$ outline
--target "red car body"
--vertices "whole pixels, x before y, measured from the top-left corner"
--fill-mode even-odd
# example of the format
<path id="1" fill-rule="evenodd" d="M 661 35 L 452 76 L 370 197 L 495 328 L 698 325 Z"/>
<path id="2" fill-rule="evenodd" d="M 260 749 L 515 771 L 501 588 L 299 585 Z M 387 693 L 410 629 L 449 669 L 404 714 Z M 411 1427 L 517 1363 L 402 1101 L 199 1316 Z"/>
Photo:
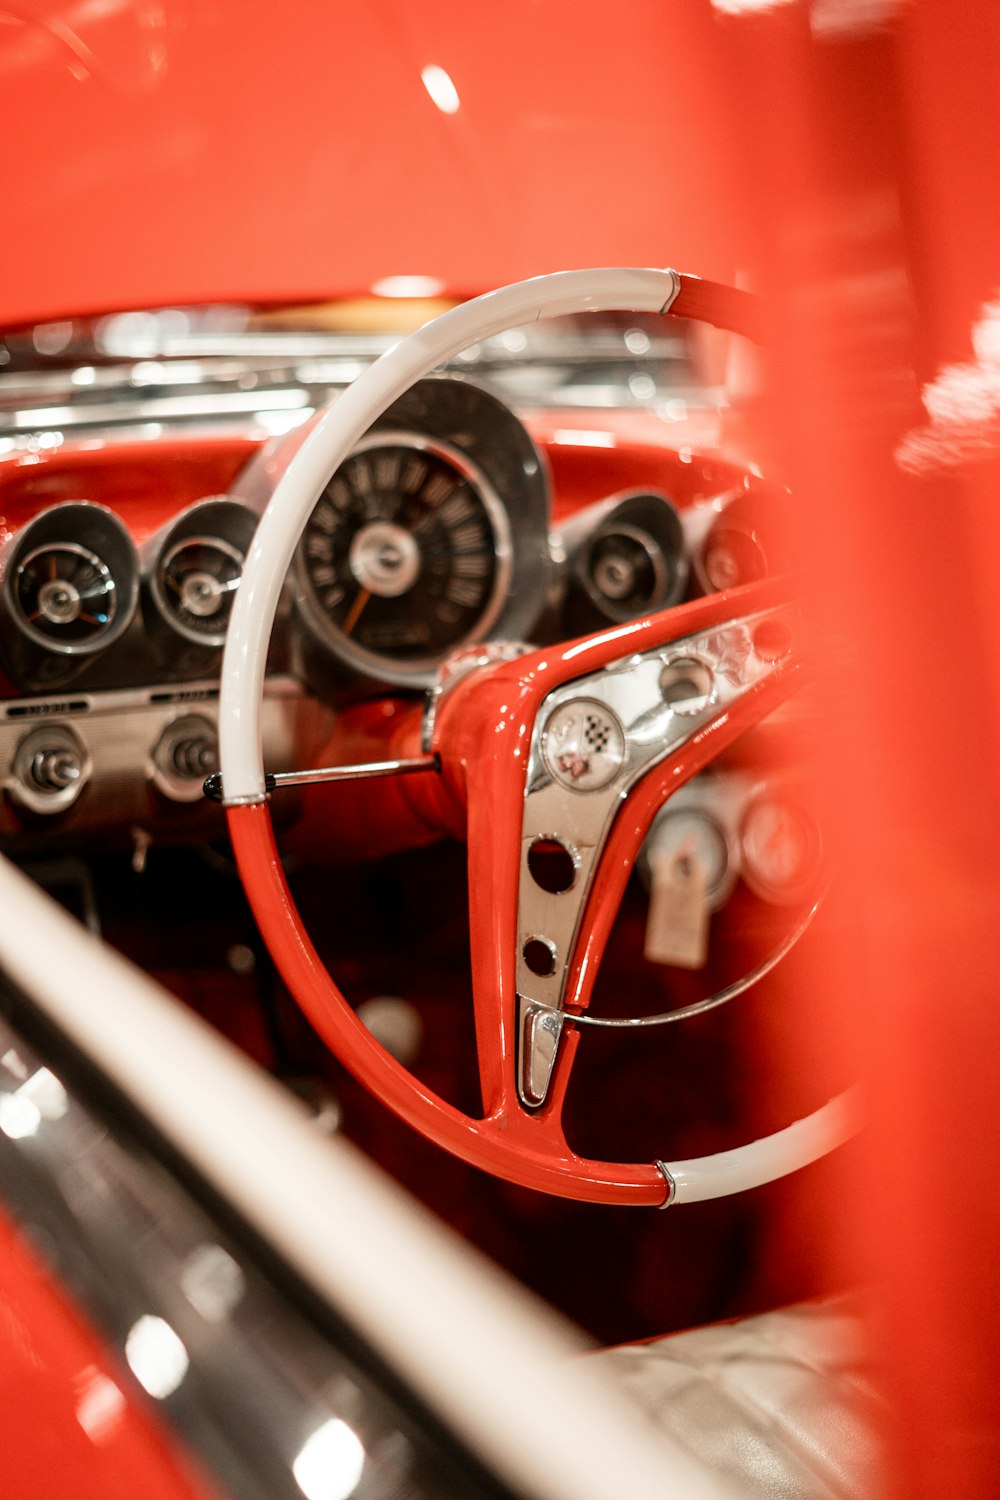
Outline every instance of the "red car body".
<path id="1" fill-rule="evenodd" d="M 832 732 L 811 752 L 832 793 L 845 912 L 808 961 L 816 1000 L 809 1028 L 774 1040 L 786 1073 L 827 1079 L 849 1059 L 865 1073 L 872 1122 L 863 1144 L 829 1163 L 814 1220 L 813 1264 L 848 1265 L 877 1284 L 898 1494 L 980 1499 L 994 1486 L 1000 1339 L 994 1284 L 997 1010 L 991 955 L 1000 879 L 993 808 L 1000 782 L 1000 606 L 993 580 L 998 538 L 1000 225 L 991 180 L 1000 140 L 993 99 L 1000 74 L 1000 22 L 977 0 L 815 0 L 636 3 L 613 15 L 599 6 L 524 4 L 499 17 L 444 3 L 418 19 L 406 5 L 272 7 L 26 4 L 0 18 L 0 60 L 8 120 L 19 128 L 5 216 L 1 318 L 8 329 L 128 308 L 239 300 L 262 305 L 365 292 L 388 275 L 418 276 L 459 297 L 525 275 L 583 264 L 663 264 L 754 285 L 768 306 L 767 382 L 749 441 L 798 496 L 790 545 L 807 573 L 817 629 L 847 631 L 854 658 Z M 99 1353 L 8 1227 L 3 1234 L 4 1283 L 19 1309 L 7 1322 L 8 1371 L 27 1299 L 35 1303 L 55 1379 L 19 1425 L 11 1493 L 40 1495 L 36 1447 L 59 1421 L 50 1397 L 61 1379 L 67 1424 L 71 1365 L 101 1370 Z M 632 451 L 624 424 L 611 459 L 560 448 L 541 414 L 532 425 L 576 503 L 628 486 L 647 436 Z M 183 497 L 163 488 L 138 452 L 123 450 L 106 498 L 138 484 L 137 539 Z M 124 1417 L 118 1443 L 143 1447 L 143 1492 L 184 1495 L 187 1484 L 140 1412 Z M 94 1453 L 62 1448 L 59 1491 L 116 1493 L 90 1476 Z M 445 68 L 462 100 L 453 116 L 430 103 L 420 69 Z M 200 454 L 222 491 L 247 455 L 237 443 Z M 54 497 L 69 496 L 92 458 L 82 453 L 76 472 L 54 469 Z M 8 524 L 16 522 L 20 475 L 4 481 Z"/>

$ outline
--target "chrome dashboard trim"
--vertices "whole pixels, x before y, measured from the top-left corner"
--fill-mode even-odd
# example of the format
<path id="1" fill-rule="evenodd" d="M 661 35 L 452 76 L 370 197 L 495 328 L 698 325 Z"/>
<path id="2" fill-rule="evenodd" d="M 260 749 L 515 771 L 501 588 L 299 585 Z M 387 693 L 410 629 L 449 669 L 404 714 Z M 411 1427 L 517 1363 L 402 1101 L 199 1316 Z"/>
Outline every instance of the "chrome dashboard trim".
<path id="1" fill-rule="evenodd" d="M 34 698 L 0 703 L 0 847 L 17 848 L 94 831 L 125 842 L 137 828 L 145 830 L 154 841 L 183 837 L 218 835 L 218 812 L 200 797 L 204 774 L 165 774 L 159 751 L 175 725 L 182 727 L 194 711 L 204 723 L 205 738 L 217 732 L 218 682 L 202 682 Z M 309 761 L 332 728 L 332 711 L 307 695 L 295 679 L 285 676 L 267 680 L 264 707 L 264 746 L 269 765 L 282 770 Z M 71 729 L 81 744 L 89 774 L 74 800 L 25 798 L 23 765 L 18 760 L 19 746 L 43 725 Z"/>
<path id="2" fill-rule="evenodd" d="M 62 431 L 75 428 L 131 425 L 165 421 L 203 420 L 207 418 L 251 417 L 260 412 L 297 412 L 305 419 L 313 408 L 309 395 L 305 390 L 292 389 L 247 393 L 219 392 L 203 396 L 149 396 L 130 401 L 99 403 L 77 406 L 37 407 L 13 413 L 9 421 L 15 434 L 51 429 Z"/>

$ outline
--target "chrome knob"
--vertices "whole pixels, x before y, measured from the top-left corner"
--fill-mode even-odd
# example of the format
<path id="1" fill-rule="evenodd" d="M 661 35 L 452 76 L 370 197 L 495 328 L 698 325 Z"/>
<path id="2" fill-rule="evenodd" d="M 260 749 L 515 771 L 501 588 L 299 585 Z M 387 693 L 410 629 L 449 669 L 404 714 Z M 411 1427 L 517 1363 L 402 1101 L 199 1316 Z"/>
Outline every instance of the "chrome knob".
<path id="1" fill-rule="evenodd" d="M 204 736 L 194 736 L 177 741 L 172 747 L 171 756 L 173 768 L 180 776 L 197 779 L 200 783 L 211 772 L 217 769 L 218 753 L 216 742 Z"/>
<path id="2" fill-rule="evenodd" d="M 159 790 L 173 801 L 188 802 L 200 801 L 205 777 L 218 770 L 218 747 L 216 726 L 207 716 L 200 714 L 187 714 L 168 723 L 163 729 L 152 751 L 152 777 Z"/>
<path id="3" fill-rule="evenodd" d="M 52 723 L 39 726 L 25 734 L 18 744 L 11 769 L 10 793 L 15 801 L 32 812 L 48 814 L 64 811 L 75 801 L 90 776 L 91 760 L 84 743 L 68 725 Z"/>
<path id="4" fill-rule="evenodd" d="M 31 758 L 29 774 L 36 787 L 43 792 L 62 792 L 81 779 L 83 772 L 83 761 L 79 752 L 73 747 L 39 749 Z"/>

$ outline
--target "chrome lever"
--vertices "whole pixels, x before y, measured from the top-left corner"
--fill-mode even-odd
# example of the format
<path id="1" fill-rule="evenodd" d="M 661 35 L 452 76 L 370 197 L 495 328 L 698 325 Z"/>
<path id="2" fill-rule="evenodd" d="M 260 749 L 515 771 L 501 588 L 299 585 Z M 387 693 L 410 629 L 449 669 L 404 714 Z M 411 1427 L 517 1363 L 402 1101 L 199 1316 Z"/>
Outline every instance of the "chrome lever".
<path id="1" fill-rule="evenodd" d="M 381 777 L 427 771 L 440 772 L 441 767 L 439 754 L 433 753 L 415 757 L 312 769 L 265 774 L 265 790 L 269 793 L 283 787 Z M 203 784 L 204 795 L 214 802 L 225 803 L 221 773 L 217 772 L 209 776 Z"/>

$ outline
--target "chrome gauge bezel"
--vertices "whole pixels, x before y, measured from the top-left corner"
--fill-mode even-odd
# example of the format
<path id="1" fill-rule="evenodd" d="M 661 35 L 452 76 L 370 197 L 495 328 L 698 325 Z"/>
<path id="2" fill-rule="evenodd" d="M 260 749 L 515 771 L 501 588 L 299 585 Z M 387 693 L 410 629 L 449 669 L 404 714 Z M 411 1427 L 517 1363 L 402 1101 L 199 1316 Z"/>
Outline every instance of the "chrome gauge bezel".
<path id="1" fill-rule="evenodd" d="M 62 502 L 34 517 L 19 530 L 4 561 L 1 594 L 6 631 L 42 657 L 87 658 L 102 652 L 120 638 L 133 618 L 139 589 L 139 564 L 133 540 L 122 519 L 107 507 L 84 500 Z M 106 575 L 114 602 L 108 619 L 83 640 L 65 640 L 38 628 L 24 612 L 18 586 L 26 568 L 38 558 L 48 553 L 63 552 L 83 559 Z"/>
<path id="2" fill-rule="evenodd" d="M 740 873 L 739 864 L 738 841 L 729 825 L 709 796 L 707 806 L 698 800 L 706 785 L 712 786 L 711 780 L 695 778 L 689 785 L 693 790 L 687 798 L 670 801 L 655 818 L 639 854 L 637 865 L 646 884 L 652 884 L 654 864 L 666 845 L 676 838 L 678 829 L 695 830 L 695 837 L 702 841 L 701 847 L 710 846 L 713 855 L 718 856 L 715 864 L 706 864 L 705 904 L 711 913 L 725 905 L 732 893 Z"/>
<path id="3" fill-rule="evenodd" d="M 147 573 L 148 594 L 158 616 L 173 633 L 192 644 L 207 648 L 221 648 L 224 644 L 231 608 L 227 608 L 221 629 L 205 630 L 187 624 L 178 614 L 165 586 L 167 571 L 172 561 L 185 549 L 194 546 L 212 547 L 231 561 L 237 562 L 241 573 L 258 518 L 251 509 L 226 497 L 208 497 L 185 510 L 156 538 Z"/>
<path id="4" fill-rule="evenodd" d="M 559 538 L 568 555 L 567 594 L 565 602 L 566 628 L 574 633 L 596 628 L 606 622 L 617 624 L 678 604 L 688 581 L 689 565 L 680 513 L 673 501 L 661 490 L 646 488 L 621 491 L 579 512 L 564 525 Z M 652 588 L 647 599 L 617 598 L 601 589 L 594 575 L 594 553 L 603 541 L 620 536 L 643 553 L 652 575 Z"/>
<path id="5" fill-rule="evenodd" d="M 549 538 L 551 479 L 546 453 L 536 444 L 523 421 L 498 396 L 469 377 L 439 373 L 417 380 L 374 421 L 362 440 L 382 443 L 399 434 L 452 450 L 472 469 L 502 510 L 510 555 L 502 560 L 499 586 L 471 632 L 467 630 L 422 660 L 406 660 L 351 645 L 312 604 L 302 582 L 300 536 L 288 574 L 286 596 L 292 606 L 291 646 L 297 669 L 315 693 L 332 699 L 384 686 L 415 692 L 433 686 L 439 665 L 455 652 L 490 641 L 529 641 L 539 619 L 554 602 L 553 581 L 555 566 Z M 230 494 L 262 514 L 273 492 L 276 477 L 268 447 L 254 456 L 235 479 Z M 332 471 L 317 491 L 311 514 L 333 476 Z"/>
<path id="6" fill-rule="evenodd" d="M 297 544 L 294 566 L 299 608 L 315 633 L 332 649 L 339 659 L 367 676 L 384 681 L 427 684 L 441 661 L 453 652 L 487 636 L 499 618 L 510 595 L 514 566 L 514 544 L 507 510 L 486 474 L 467 454 L 447 440 L 401 428 L 376 427 L 359 442 L 330 479 L 316 506 L 320 504 L 342 469 L 360 455 L 389 447 L 403 447 L 447 463 L 471 487 L 489 523 L 494 550 L 494 577 L 487 600 L 471 626 L 440 649 L 426 655 L 401 658 L 353 642 L 332 620 L 321 605 L 305 554 L 306 540 L 305 532 Z"/>
<path id="7" fill-rule="evenodd" d="M 617 522 L 611 521 L 598 528 L 588 540 L 586 570 L 581 576 L 593 602 L 611 618 L 625 620 L 635 618 L 637 614 L 663 607 L 658 601 L 667 597 L 669 577 L 666 558 L 659 541 L 646 530 L 627 521 Z M 653 579 L 652 597 L 648 603 L 634 608 L 603 589 L 597 581 L 593 553 L 602 542 L 617 537 L 622 537 L 636 544 L 645 555 L 652 571 Z"/>
<path id="8" fill-rule="evenodd" d="M 823 840 L 821 830 L 805 799 L 782 785 L 766 785 L 746 801 L 739 828 L 742 875 L 749 888 L 762 899 L 777 905 L 791 905 L 804 899 L 806 893 L 819 883 L 823 860 Z M 776 816 L 794 827 L 796 837 L 800 840 L 794 872 L 790 875 L 783 870 L 776 874 L 773 862 L 768 864 L 758 848 L 759 834 L 755 826 L 767 815 Z"/>
<path id="9" fill-rule="evenodd" d="M 45 615 L 56 629 L 61 623 L 69 625 L 81 618 L 83 600 L 75 588 L 63 578 L 55 577 L 39 590 L 40 604 L 37 616 L 26 616 L 20 589 L 27 570 L 41 558 L 65 555 L 81 561 L 101 579 L 107 615 L 103 621 L 95 621 L 95 628 L 82 640 L 70 644 L 88 649 L 112 629 L 118 610 L 117 584 L 108 565 L 91 549 L 75 542 L 57 540 L 40 544 L 19 560 L 13 574 L 12 595 L 16 610 L 26 631 L 53 649 L 62 650 L 68 645 L 42 627 L 34 625 L 34 619 Z M 47 589 L 61 585 L 72 611 L 67 611 L 62 622 L 47 612 L 47 604 L 42 598 Z"/>

